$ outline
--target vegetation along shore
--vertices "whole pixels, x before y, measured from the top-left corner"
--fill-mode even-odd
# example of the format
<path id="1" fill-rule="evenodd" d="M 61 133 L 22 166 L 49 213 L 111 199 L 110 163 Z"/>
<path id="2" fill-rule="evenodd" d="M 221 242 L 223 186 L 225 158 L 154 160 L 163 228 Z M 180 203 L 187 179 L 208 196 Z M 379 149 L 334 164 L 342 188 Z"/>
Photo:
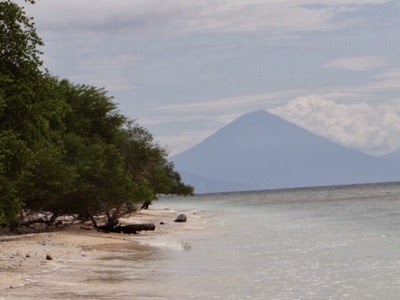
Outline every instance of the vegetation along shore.
<path id="1" fill-rule="evenodd" d="M 12 230 L 21 232 L 21 228 L 31 228 L 23 231 L 34 232 L 36 224 L 47 227 L 61 224 L 66 217 L 84 221 L 90 220 L 94 227 L 98 226 L 98 217 L 103 216 L 104 224 L 110 228 L 117 225 L 120 218 L 139 209 L 142 205 L 146 206 L 160 194 L 188 195 L 193 193 L 193 188 L 183 183 L 173 164 L 168 161 L 166 150 L 154 142 L 152 134 L 135 121 L 120 113 L 116 104 L 105 89 L 83 84 L 75 84 L 66 79 L 59 78 L 48 71 L 43 64 L 40 48 L 44 44 L 37 32 L 32 18 L 26 15 L 23 7 L 10 0 L 0 1 L 0 224 L 5 232 Z M 28 5 L 34 5 L 34 1 L 26 1 Z"/>

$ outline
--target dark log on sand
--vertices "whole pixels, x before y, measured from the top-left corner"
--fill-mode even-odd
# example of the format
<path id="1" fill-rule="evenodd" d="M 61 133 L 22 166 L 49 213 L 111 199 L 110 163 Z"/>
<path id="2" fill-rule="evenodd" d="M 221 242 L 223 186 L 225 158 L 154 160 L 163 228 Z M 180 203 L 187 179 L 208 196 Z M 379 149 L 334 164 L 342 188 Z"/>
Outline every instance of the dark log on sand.
<path id="1" fill-rule="evenodd" d="M 108 226 L 98 226 L 97 229 L 101 231 L 110 232 L 122 233 L 129 234 L 134 234 L 139 231 L 149 231 L 147 230 L 154 231 L 155 229 L 155 224 L 153 223 L 145 223 L 143 224 L 136 224 L 120 225 L 112 227 Z"/>
<path id="2" fill-rule="evenodd" d="M 115 232 L 120 232 L 124 233 L 129 234 L 133 233 L 134 234 L 138 231 L 149 231 L 147 230 L 154 231 L 155 229 L 155 224 L 151 223 L 147 224 L 131 224 L 122 226 L 122 225 L 115 227 Z"/>

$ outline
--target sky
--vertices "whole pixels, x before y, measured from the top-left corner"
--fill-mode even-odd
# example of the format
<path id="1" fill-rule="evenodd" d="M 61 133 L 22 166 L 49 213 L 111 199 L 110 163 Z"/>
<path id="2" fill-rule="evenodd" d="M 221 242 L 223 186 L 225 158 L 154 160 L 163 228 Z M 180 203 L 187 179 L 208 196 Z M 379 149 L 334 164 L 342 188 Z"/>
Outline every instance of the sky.
<path id="1" fill-rule="evenodd" d="M 50 72 L 76 83 L 89 84 L 106 88 L 119 105 L 120 112 L 134 119 L 152 132 L 156 140 L 173 155 L 191 147 L 244 113 L 264 109 L 332 141 L 374 155 L 382 155 L 400 148 L 400 1 L 374 0 L 195 0 L 37 0 L 35 5 L 24 4 L 29 15 L 34 17 L 39 34 L 45 42 L 43 60 Z"/>

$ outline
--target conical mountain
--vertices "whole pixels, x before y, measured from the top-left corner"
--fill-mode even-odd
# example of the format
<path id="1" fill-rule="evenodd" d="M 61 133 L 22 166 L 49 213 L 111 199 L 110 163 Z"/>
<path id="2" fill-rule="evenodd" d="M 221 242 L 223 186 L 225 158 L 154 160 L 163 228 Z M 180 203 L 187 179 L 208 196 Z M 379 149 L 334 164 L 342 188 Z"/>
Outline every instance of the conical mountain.
<path id="1" fill-rule="evenodd" d="M 258 111 L 243 115 L 234 121 L 192 148 L 172 158 L 178 171 L 180 171 L 185 181 L 194 186 L 197 193 L 202 193 L 299 187 L 346 184 L 392 181 L 400 180 L 400 169 L 384 160 L 361 153 L 341 146 L 308 131 L 265 111 Z"/>

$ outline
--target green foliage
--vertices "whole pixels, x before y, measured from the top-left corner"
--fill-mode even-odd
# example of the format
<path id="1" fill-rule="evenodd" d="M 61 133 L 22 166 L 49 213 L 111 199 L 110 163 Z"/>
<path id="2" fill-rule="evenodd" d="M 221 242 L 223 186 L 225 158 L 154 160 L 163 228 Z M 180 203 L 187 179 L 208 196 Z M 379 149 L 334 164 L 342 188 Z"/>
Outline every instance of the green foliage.
<path id="1" fill-rule="evenodd" d="M 144 128 L 134 121 L 130 120 L 125 128 L 120 132 L 118 144 L 121 152 L 125 159 L 126 168 L 130 171 L 135 181 L 150 186 L 154 195 L 161 194 L 168 194 L 189 195 L 193 195 L 193 187 L 186 185 L 182 182 L 179 174 L 174 169 L 173 164 L 168 162 L 167 153 L 164 149 L 155 143 L 151 134 L 148 130 Z M 149 201 L 154 199 L 150 198 L 142 200 Z"/>
<path id="2" fill-rule="evenodd" d="M 19 184 L 22 180 L 24 176 L 23 171 L 29 160 L 32 154 L 25 143 L 19 139 L 18 135 L 11 131 L 2 131 L 0 134 L 0 196 L 1 194 L 0 203 L 0 224 L 9 224 L 18 222 L 21 206 L 22 205 L 20 196 L 18 192 Z"/>
<path id="3" fill-rule="evenodd" d="M 111 144 L 118 132 L 125 122 L 126 118 L 116 112 L 116 104 L 112 102 L 112 97 L 108 96 L 106 90 L 84 85 L 73 85 L 67 80 L 62 80 L 59 84 L 59 89 L 63 92 L 65 101 L 67 102 L 70 108 L 65 116 L 64 121 L 68 131 L 71 131 L 81 136 L 88 138 L 97 137 Z"/>
<path id="4" fill-rule="evenodd" d="M 0 69 L 8 76 L 28 76 L 36 75 L 40 72 L 38 67 L 42 65 L 42 63 L 39 57 L 41 53 L 38 49 L 38 47 L 44 44 L 36 32 L 35 25 L 32 18 L 27 17 L 23 9 L 19 6 L 11 1 L 7 0 L 8 1 L 0 1 L 0 54 L 1 58 L 0 63 Z"/>
<path id="5" fill-rule="evenodd" d="M 23 192 L 23 197 L 25 201 L 25 206 L 36 211 L 47 210 L 57 210 L 56 204 L 58 200 L 74 191 L 77 177 L 74 166 L 67 164 L 64 150 L 60 145 L 49 143 L 45 146 L 35 151 L 25 179 L 21 184 L 22 185 L 21 192 Z"/>
<path id="6" fill-rule="evenodd" d="M 23 209 L 54 212 L 54 216 L 65 214 L 92 215 L 105 214 L 111 223 L 126 213 L 134 211 L 138 204 L 156 199 L 158 194 L 176 194 L 187 195 L 193 193 L 193 188 L 184 184 L 172 164 L 168 162 L 166 151 L 154 142 L 150 132 L 135 122 L 118 113 L 116 105 L 106 90 L 86 85 L 75 85 L 66 80 L 60 80 L 41 70 L 40 52 L 37 48 L 43 44 L 37 33 L 32 19 L 26 16 L 22 8 L 11 1 L 0 1 L 0 225 L 8 225 L 20 222 Z"/>
<path id="7" fill-rule="evenodd" d="M 123 159 L 114 145 L 107 144 L 98 139 L 89 140 L 70 133 L 66 138 L 65 144 L 69 163 L 74 166 L 78 176 L 76 182 L 76 191 L 69 196 L 70 200 L 65 202 L 66 207 L 64 209 L 71 213 L 85 214 L 89 208 L 91 213 L 107 213 L 117 206 L 121 207 L 125 204 L 131 204 L 133 198 L 132 194 L 133 190 L 133 183 L 130 175 L 123 166 Z"/>

